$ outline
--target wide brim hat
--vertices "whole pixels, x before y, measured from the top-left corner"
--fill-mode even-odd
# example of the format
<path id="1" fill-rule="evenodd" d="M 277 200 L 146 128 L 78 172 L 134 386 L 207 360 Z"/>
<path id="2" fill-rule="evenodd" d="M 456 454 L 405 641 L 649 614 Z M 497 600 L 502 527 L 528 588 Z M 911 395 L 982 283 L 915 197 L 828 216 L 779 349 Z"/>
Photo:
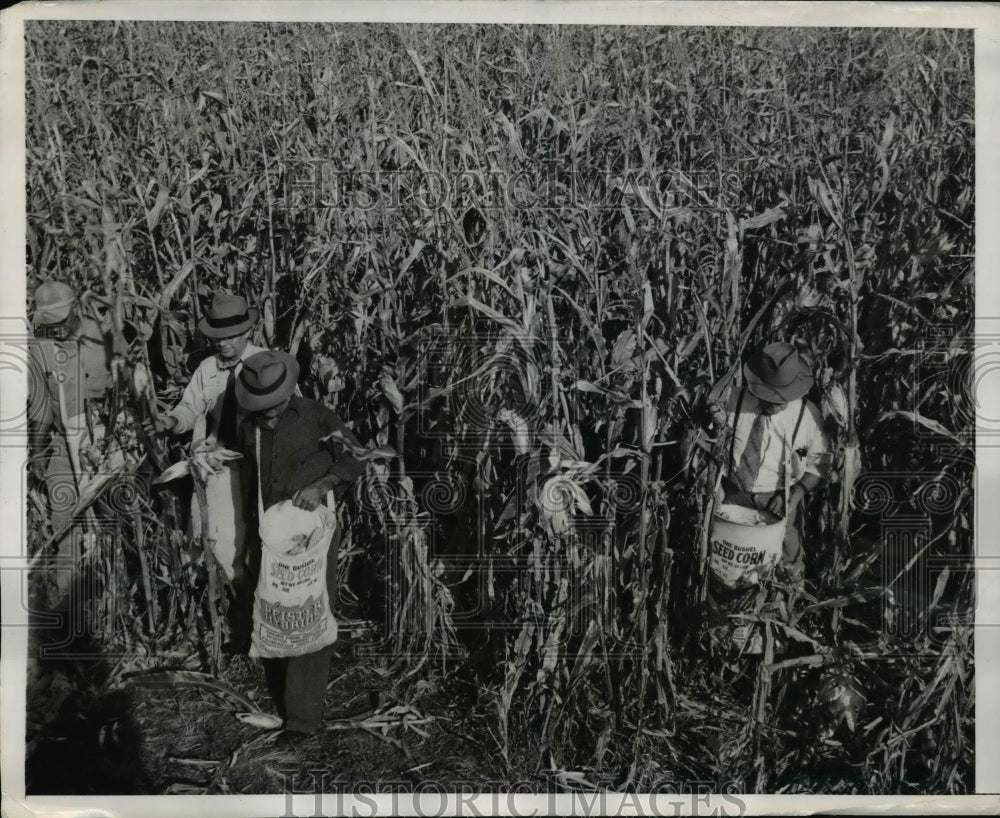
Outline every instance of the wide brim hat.
<path id="1" fill-rule="evenodd" d="M 59 324 L 65 321 L 69 316 L 77 300 L 76 294 L 72 287 L 62 282 L 47 282 L 40 285 L 35 292 L 35 299 L 36 309 L 32 316 L 32 323 L 37 326 Z"/>
<path id="2" fill-rule="evenodd" d="M 758 398 L 764 401 L 774 403 L 786 403 L 803 397 L 810 389 L 813 383 L 813 377 L 809 360 L 790 343 L 776 342 L 767 345 L 755 352 L 746 362 L 743 369 L 745 382 L 749 391 Z"/>
<path id="3" fill-rule="evenodd" d="M 259 310 L 254 307 L 248 307 L 247 301 L 243 297 L 226 293 L 218 293 L 214 297 L 209 309 L 198 324 L 198 330 L 208 338 L 221 339 L 240 335 L 255 325 L 259 317 Z"/>
<path id="4" fill-rule="evenodd" d="M 244 361 L 235 385 L 235 394 L 239 406 L 247 413 L 264 411 L 278 405 L 292 395 L 296 387 L 299 373 L 299 365 L 293 356 L 283 352 L 267 350 L 252 355 Z"/>

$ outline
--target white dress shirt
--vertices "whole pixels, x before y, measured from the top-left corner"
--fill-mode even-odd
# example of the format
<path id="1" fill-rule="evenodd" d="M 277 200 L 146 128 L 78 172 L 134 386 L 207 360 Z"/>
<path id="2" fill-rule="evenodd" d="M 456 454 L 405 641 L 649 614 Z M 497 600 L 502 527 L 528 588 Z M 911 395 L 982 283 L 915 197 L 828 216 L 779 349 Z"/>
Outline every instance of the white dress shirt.
<path id="1" fill-rule="evenodd" d="M 207 416 L 224 393 L 228 382 L 229 369 L 221 367 L 219 356 L 214 354 L 200 363 L 187 386 L 179 403 L 168 413 L 178 421 L 173 430 L 176 433 L 184 433 L 193 430 L 193 442 L 195 446 L 207 436 Z M 248 342 L 235 366 L 238 374 L 243 362 L 252 355 L 266 350 Z"/>
<path id="2" fill-rule="evenodd" d="M 803 398 L 789 402 L 779 413 L 765 416 L 761 446 L 761 462 L 754 485 L 750 490 L 754 493 L 774 492 L 784 488 L 784 464 L 787 457 L 790 468 L 790 484 L 794 485 L 805 473 L 823 477 L 823 456 L 828 449 L 821 427 L 822 420 L 818 410 L 811 402 L 805 400 L 805 412 L 802 411 Z M 726 452 L 725 473 L 728 477 L 738 466 L 762 403 L 748 390 L 744 391 L 739 417 L 735 415 L 741 389 L 733 388 L 727 407 L 727 420 L 730 428 L 735 429 L 731 460 L 728 447 Z M 801 421 L 793 443 L 791 439 L 801 412 Z"/>

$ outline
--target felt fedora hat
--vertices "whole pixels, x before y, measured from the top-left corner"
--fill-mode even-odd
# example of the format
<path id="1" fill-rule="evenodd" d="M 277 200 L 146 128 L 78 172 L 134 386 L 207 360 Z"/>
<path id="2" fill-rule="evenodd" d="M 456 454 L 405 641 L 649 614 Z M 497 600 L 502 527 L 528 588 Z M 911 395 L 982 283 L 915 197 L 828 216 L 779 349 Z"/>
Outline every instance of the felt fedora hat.
<path id="1" fill-rule="evenodd" d="M 804 396 L 812 386 L 813 378 L 809 361 L 791 344 L 784 342 L 773 342 L 756 351 L 747 361 L 743 369 L 746 385 L 750 392 L 760 399 L 768 402 L 781 403 L 792 401 Z"/>
<path id="2" fill-rule="evenodd" d="M 207 337 L 217 339 L 232 337 L 241 334 L 253 326 L 259 318 L 259 310 L 255 308 L 248 308 L 247 302 L 243 297 L 227 293 L 216 293 L 208 310 L 201 320 L 198 325 L 199 331 Z"/>
<path id="3" fill-rule="evenodd" d="M 32 318 L 33 323 L 37 325 L 49 325 L 61 323 L 67 319 L 77 299 L 76 294 L 72 287 L 62 282 L 47 282 L 40 285 L 35 292 L 35 300 L 36 308 Z"/>
<path id="4" fill-rule="evenodd" d="M 235 385 L 235 393 L 239 406 L 248 413 L 267 410 L 281 403 L 295 392 L 299 372 L 299 366 L 295 358 L 284 352 L 267 350 L 254 354 L 245 360 Z"/>

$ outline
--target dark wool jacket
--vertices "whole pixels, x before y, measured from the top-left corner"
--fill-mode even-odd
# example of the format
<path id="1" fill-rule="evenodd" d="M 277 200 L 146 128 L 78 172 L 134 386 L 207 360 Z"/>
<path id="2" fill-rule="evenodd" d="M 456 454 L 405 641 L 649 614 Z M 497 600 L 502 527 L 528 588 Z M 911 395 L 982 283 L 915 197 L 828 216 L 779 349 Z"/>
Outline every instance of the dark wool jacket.
<path id="1" fill-rule="evenodd" d="M 337 432 L 353 446 L 362 448 L 354 435 L 332 410 L 315 401 L 294 395 L 274 430 L 260 429 L 260 464 L 255 449 L 255 425 L 251 416 L 243 419 L 239 429 L 238 444 L 254 468 L 252 505 L 256 508 L 256 471 L 260 469 L 262 500 L 265 509 L 278 502 L 291 498 L 296 492 L 329 475 L 337 479 L 336 494 L 341 498 L 351 484 L 364 473 L 365 465 L 335 441 L 321 441 L 323 437 Z"/>
<path id="2" fill-rule="evenodd" d="M 242 481 L 248 509 L 247 540 L 251 587 L 255 587 L 260 561 L 260 543 L 258 531 L 257 475 L 260 471 L 262 504 L 265 509 L 283 500 L 291 499 L 296 492 L 329 475 L 338 479 L 333 491 L 338 500 L 342 499 L 352 483 L 364 473 L 365 463 L 356 459 L 341 443 L 320 439 L 336 431 L 353 446 L 362 448 L 354 435 L 332 410 L 315 401 L 294 395 L 274 430 L 260 429 L 260 464 L 257 459 L 253 416 L 245 417 L 239 425 L 237 439 L 239 448 L 245 454 Z M 336 600 L 337 560 L 342 532 L 338 525 L 328 553 L 327 579 L 332 607 Z"/>

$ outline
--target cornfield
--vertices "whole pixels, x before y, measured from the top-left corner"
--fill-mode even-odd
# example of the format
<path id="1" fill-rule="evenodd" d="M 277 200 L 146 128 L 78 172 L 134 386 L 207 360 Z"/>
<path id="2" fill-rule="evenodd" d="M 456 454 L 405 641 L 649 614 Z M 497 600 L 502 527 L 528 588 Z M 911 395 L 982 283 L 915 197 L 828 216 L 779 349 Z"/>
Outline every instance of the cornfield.
<path id="1" fill-rule="evenodd" d="M 395 456 L 372 461 L 348 508 L 340 608 L 358 627 L 357 659 L 398 699 L 406 742 L 383 729 L 379 764 L 418 775 L 650 790 L 708 781 L 731 792 L 970 793 L 973 787 L 972 354 L 974 185 L 973 37 L 969 30 L 278 24 L 30 21 L 26 26 L 28 287 L 53 278 L 103 297 L 133 369 L 153 375 L 138 390 L 120 379 L 108 400 L 116 443 L 135 467 L 98 509 L 117 534 L 87 546 L 94 577 L 87 632 L 102 672 L 32 670 L 49 699 L 28 694 L 29 714 L 29 786 L 50 787 L 41 772 L 61 724 L 54 713 L 126 693 L 136 671 L 209 673 L 220 691 L 249 684 L 244 666 L 221 660 L 204 555 L 184 530 L 185 499 L 150 482 L 184 451 L 148 433 L 152 413 L 173 406 L 203 349 L 195 325 L 213 291 L 237 291 L 262 310 L 257 342 L 298 356 L 304 394 L 332 406 L 362 440 Z M 748 351 L 778 338 L 810 349 L 831 447 L 832 477 L 810 502 L 806 589 L 799 592 L 769 581 L 739 618 L 756 632 L 761 653 L 732 655 L 720 647 L 704 605 L 706 517 L 719 472 L 706 403 L 736 377 Z M 29 547 L 36 553 L 47 538 L 44 486 L 29 489 Z M 446 762 L 454 733 L 483 747 L 474 771 Z M 190 789 L 161 776 L 149 791 L 236 791 L 217 773 Z M 435 766 L 413 765 L 414 748 Z"/>

